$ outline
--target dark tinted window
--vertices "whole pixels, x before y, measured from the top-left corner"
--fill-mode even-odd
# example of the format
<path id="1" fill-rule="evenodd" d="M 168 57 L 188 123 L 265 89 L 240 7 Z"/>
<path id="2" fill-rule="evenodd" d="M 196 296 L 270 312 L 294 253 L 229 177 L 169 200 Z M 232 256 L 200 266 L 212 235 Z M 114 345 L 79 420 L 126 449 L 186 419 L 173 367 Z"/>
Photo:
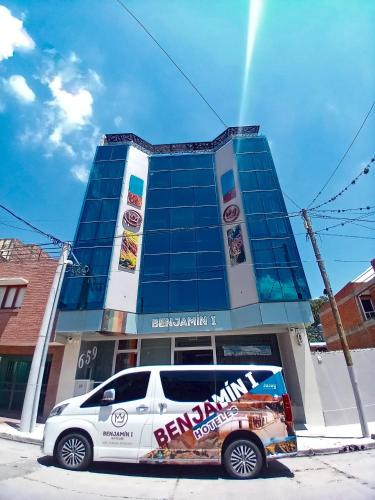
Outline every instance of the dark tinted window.
<path id="1" fill-rule="evenodd" d="M 108 383 L 81 405 L 82 408 L 86 407 L 101 406 L 101 401 L 105 390 L 115 389 L 116 395 L 115 401 L 112 404 L 122 403 L 142 399 L 146 396 L 150 375 L 150 371 L 146 372 L 127 374 L 117 378 Z"/>
<path id="2" fill-rule="evenodd" d="M 202 402 L 207 400 L 211 400 L 212 395 L 215 391 L 215 372 L 203 371 L 198 370 L 196 371 L 160 371 L 161 381 L 165 397 L 171 400 L 179 402 Z"/>
<path id="3" fill-rule="evenodd" d="M 220 397 L 220 391 L 234 383 L 237 383 L 240 378 L 249 393 L 252 388 L 251 378 L 246 377 L 250 370 L 246 369 L 244 370 L 221 370 L 209 372 L 210 371 L 170 371 L 160 372 L 162 385 L 165 397 L 174 401 L 181 402 L 195 402 L 212 401 L 215 394 Z M 273 375 L 273 372 L 266 370 L 254 370 L 251 373 L 254 380 L 259 384 Z"/>

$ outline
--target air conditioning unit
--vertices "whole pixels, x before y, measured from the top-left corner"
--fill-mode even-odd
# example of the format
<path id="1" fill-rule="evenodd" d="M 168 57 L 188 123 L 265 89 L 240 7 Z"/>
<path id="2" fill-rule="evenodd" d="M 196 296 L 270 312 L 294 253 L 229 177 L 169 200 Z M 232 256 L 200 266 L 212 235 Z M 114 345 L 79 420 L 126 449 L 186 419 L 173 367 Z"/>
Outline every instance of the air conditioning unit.
<path id="1" fill-rule="evenodd" d="M 76 380 L 75 381 L 74 392 L 74 396 L 79 396 L 87 393 L 92 390 L 94 386 L 94 382 L 93 380 L 85 379 L 78 379 Z"/>

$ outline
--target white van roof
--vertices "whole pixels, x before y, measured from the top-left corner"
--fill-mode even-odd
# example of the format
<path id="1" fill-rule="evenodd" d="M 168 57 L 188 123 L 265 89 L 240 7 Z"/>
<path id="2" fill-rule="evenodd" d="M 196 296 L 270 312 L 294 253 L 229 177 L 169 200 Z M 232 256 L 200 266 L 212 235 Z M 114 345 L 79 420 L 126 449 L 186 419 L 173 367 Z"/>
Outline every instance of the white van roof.
<path id="1" fill-rule="evenodd" d="M 219 365 L 215 365 L 164 365 L 144 366 L 140 366 L 123 370 L 114 374 L 117 376 L 121 373 L 128 373 L 140 371 L 197 371 L 195 370 L 204 371 L 233 370 L 266 371 L 270 371 L 275 374 L 282 371 L 282 367 L 271 365 L 238 364 L 238 365 L 227 364 Z"/>

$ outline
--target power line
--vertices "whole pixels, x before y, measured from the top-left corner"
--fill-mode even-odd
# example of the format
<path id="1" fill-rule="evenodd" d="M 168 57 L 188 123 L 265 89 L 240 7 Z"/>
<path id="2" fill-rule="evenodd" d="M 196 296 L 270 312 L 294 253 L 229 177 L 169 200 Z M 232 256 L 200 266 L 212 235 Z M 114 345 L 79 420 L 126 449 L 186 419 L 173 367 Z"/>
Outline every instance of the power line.
<path id="1" fill-rule="evenodd" d="M 231 269 L 233 266 L 226 264 L 217 265 L 197 267 L 193 270 L 186 268 L 186 271 L 161 273 L 150 275 L 144 275 L 143 278 L 142 283 L 150 283 L 161 282 L 166 283 L 180 281 L 210 281 L 222 279 L 221 277 L 203 277 L 199 275 L 205 273 L 221 269 Z M 300 263 L 316 263 L 316 260 L 302 260 L 297 262 L 298 261 L 285 262 L 275 265 L 275 262 L 271 263 L 259 263 L 255 264 L 245 263 L 240 264 L 244 267 L 250 267 L 256 270 L 292 269 L 297 269 L 301 268 Z M 70 278 L 89 278 L 108 277 L 108 274 L 86 274 L 84 275 L 74 275 L 68 277 Z M 357 260 L 327 259 L 332 262 L 349 263 L 369 263 L 368 259 Z M 124 270 L 116 269 L 112 269 L 109 273 L 124 273 Z M 143 269 L 133 269 L 131 273 L 141 273 Z M 160 279 L 161 277 L 166 276 L 171 277 L 172 273 L 172 279 Z M 194 277 L 188 278 L 182 278 L 186 275 L 194 275 Z M 70 272 L 68 268 L 67 274 Z"/>
<path id="2" fill-rule="evenodd" d="M 365 217 L 369 217 L 375 213 L 375 211 L 372 212 L 369 212 L 368 214 L 354 218 L 346 217 L 331 216 L 327 215 L 316 214 L 313 212 L 310 216 L 316 219 L 330 220 L 334 220 L 349 221 L 355 222 L 358 220 L 362 220 L 366 219 L 366 222 L 375 222 L 375 220 L 370 220 Z"/>
<path id="3" fill-rule="evenodd" d="M 228 126 L 216 111 L 199 90 L 197 87 L 184 71 L 175 61 L 152 34 L 149 30 L 124 3 L 120 0 L 116 0 L 119 5 L 131 16 L 160 49 L 186 80 L 197 93 L 218 119 L 225 128 L 228 128 Z"/>
<path id="4" fill-rule="evenodd" d="M 329 229 L 337 227 L 346 225 L 347 224 L 352 224 L 362 220 L 369 216 L 369 214 L 364 215 L 366 216 L 358 217 L 357 219 L 353 219 L 345 220 L 343 222 L 332 225 L 325 228 L 319 229 L 315 231 L 316 234 L 320 233 L 323 231 L 328 231 Z"/>
<path id="5" fill-rule="evenodd" d="M 54 244 L 61 247 L 65 244 L 65 243 L 58 238 L 50 234 L 45 232 L 21 217 L 17 215 L 12 211 L 6 207 L 4 205 L 0 204 L 0 208 L 2 209 L 24 224 L 29 227 L 37 233 L 42 235 L 46 237 Z"/>
<path id="6" fill-rule="evenodd" d="M 284 196 L 290 201 L 300 210 L 302 210 L 302 207 L 295 202 L 285 191 L 281 190 Z"/>
<path id="7" fill-rule="evenodd" d="M 375 237 L 366 236 L 356 235 L 351 235 L 335 233 L 331 233 L 327 232 L 328 233 L 321 232 L 323 233 L 319 233 L 319 237 L 323 236 L 342 237 L 348 238 L 363 239 L 367 240 L 365 239 L 371 240 L 375 239 Z M 306 233 L 305 232 L 303 233 L 294 233 L 294 236 L 302 236 L 306 237 Z"/>
<path id="8" fill-rule="evenodd" d="M 371 106 L 365 117 L 358 130 L 349 146 L 335 168 L 334 169 L 332 173 L 325 183 L 321 189 L 310 203 L 308 206 L 308 208 L 313 204 L 322 193 L 333 177 L 337 171 L 350 150 L 359 135 L 361 131 L 372 111 L 375 105 L 375 101 L 374 101 Z"/>
<path id="9" fill-rule="evenodd" d="M 372 165 L 370 164 L 375 161 L 375 157 L 373 157 L 358 175 L 344 188 L 334 196 L 332 197 L 328 200 L 314 207 L 310 208 L 310 211 L 316 210 L 321 207 L 326 205 L 334 201 L 339 197 L 343 195 L 351 186 L 356 184 L 357 180 L 363 175 L 367 175 L 370 171 Z"/>
<path id="10" fill-rule="evenodd" d="M 358 211 L 369 210 L 373 208 L 375 208 L 375 205 L 371 206 L 361 207 L 355 208 L 337 209 L 331 209 L 317 210 L 314 211 L 318 212 L 325 212 L 338 213 L 350 211 Z"/>

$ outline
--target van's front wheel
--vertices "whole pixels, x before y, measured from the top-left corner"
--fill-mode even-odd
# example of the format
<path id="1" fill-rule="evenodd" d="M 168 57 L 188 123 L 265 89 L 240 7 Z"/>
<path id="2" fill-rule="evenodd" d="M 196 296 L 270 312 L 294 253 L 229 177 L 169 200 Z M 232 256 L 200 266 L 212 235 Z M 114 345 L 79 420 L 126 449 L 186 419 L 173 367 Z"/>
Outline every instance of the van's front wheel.
<path id="1" fill-rule="evenodd" d="M 88 468 L 92 461 L 92 449 L 91 444 L 87 438 L 87 437 L 79 433 L 69 433 L 61 438 L 57 446 L 55 454 L 55 458 L 60 466 L 69 470 L 84 470 Z"/>
<path id="2" fill-rule="evenodd" d="M 259 473 L 263 465 L 263 459 L 262 454 L 257 445 L 251 441 L 247 440 L 236 440 L 228 445 L 224 454 L 223 460 L 226 471 L 231 476 L 238 479 L 246 479 L 255 478 Z"/>

